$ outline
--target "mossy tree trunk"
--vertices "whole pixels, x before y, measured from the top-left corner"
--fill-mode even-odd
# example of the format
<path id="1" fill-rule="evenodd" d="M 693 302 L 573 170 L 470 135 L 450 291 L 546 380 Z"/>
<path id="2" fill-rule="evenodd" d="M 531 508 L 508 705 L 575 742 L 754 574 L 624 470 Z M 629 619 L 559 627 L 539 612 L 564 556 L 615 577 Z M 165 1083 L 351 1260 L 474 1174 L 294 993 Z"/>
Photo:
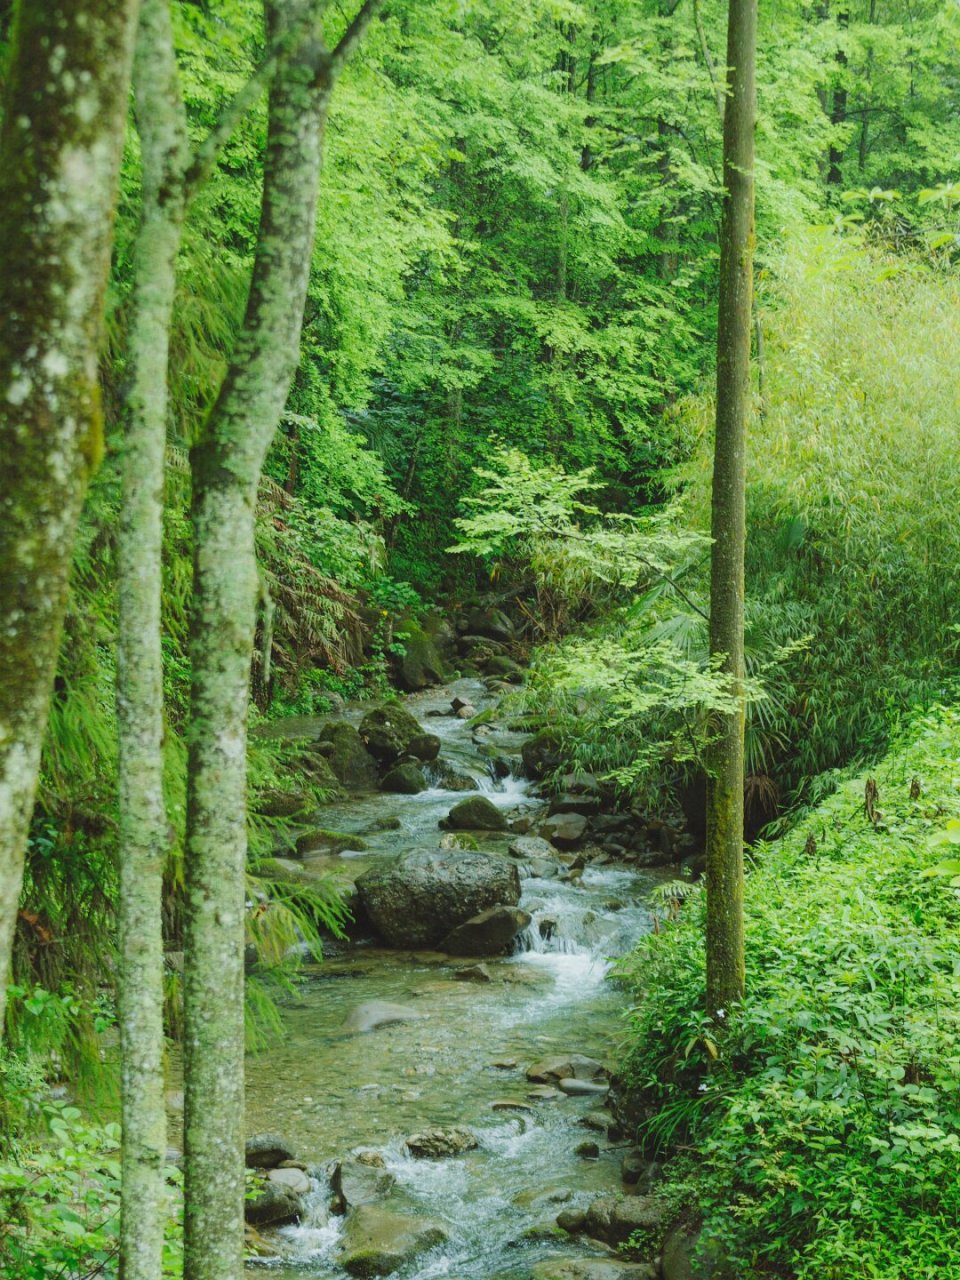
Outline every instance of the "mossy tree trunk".
<path id="1" fill-rule="evenodd" d="M 247 311 L 224 384 L 193 457 L 194 600 L 186 878 L 185 977 L 185 1275 L 188 1280 L 235 1280 L 241 1271 L 243 1209 L 244 885 L 246 865 L 246 726 L 258 589 L 254 541 L 255 505 L 263 461 L 278 424 L 298 361 L 300 334 L 313 246 L 323 133 L 330 96 L 339 71 L 380 3 L 367 0 L 335 49 L 327 49 L 320 28 L 320 0 L 269 1 L 266 7 L 270 33 L 313 19 L 276 76 L 271 91 L 261 219 Z"/>
<path id="2" fill-rule="evenodd" d="M 16 7 L 0 137 L 0 611 L 0 1029 L 3 1025 L 10 958 L 28 834 L 56 664 L 76 528 L 89 477 L 103 451 L 97 366 L 138 5 L 135 0 L 23 0 Z"/>
<path id="3" fill-rule="evenodd" d="M 716 1016 L 743 998 L 745 977 L 743 902 L 744 714 L 743 704 L 746 429 L 750 406 L 751 315 L 753 290 L 755 81 L 757 0 L 730 0 L 727 61 L 727 101 L 724 116 L 724 199 L 719 288 L 717 399 L 712 511 L 710 652 L 732 679 L 738 694 L 738 709 L 715 717 L 715 737 L 710 749 L 707 816 L 707 1011 Z"/>
<path id="4" fill-rule="evenodd" d="M 120 1270 L 121 1280 L 160 1280 L 163 1238 L 167 1199 L 163 1174 L 166 1143 L 163 1065 L 162 880 L 169 843 L 163 787 L 163 676 L 160 621 L 164 467 L 168 394 L 168 355 L 177 261 L 186 207 L 185 176 L 189 155 L 185 112 L 180 92 L 168 0 L 143 0 L 134 65 L 135 105 L 143 168 L 140 224 L 136 241 L 130 313 L 122 475 L 123 496 L 118 541 L 119 630 L 117 692 L 119 744 L 120 890 L 118 909 L 120 956 L 118 995 L 122 1055 L 122 1159 Z"/>

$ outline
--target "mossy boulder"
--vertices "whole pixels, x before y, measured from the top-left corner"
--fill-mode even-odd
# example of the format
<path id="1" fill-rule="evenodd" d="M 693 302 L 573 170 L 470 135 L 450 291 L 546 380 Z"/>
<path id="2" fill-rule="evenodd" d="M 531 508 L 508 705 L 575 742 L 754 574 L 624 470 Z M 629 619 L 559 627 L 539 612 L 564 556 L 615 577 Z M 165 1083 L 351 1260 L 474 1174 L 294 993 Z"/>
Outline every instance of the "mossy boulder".
<path id="1" fill-rule="evenodd" d="M 521 753 L 525 772 L 528 777 L 534 780 L 541 780 L 548 774 L 559 768 L 562 763 L 560 736 L 553 730 L 545 728 L 523 743 Z"/>
<path id="2" fill-rule="evenodd" d="M 425 763 L 433 762 L 438 756 L 441 746 L 441 740 L 436 734 L 422 733 L 409 742 L 407 748 L 408 754 Z"/>
<path id="3" fill-rule="evenodd" d="M 491 907 L 500 905 L 517 906 L 520 898 L 520 883 L 516 863 L 498 854 L 435 849 L 411 851 L 390 864 L 373 868 L 358 878 L 357 885 L 361 903 L 374 928 L 389 945 L 403 947 L 435 947 L 459 925 Z"/>
<path id="4" fill-rule="evenodd" d="M 388 703 L 367 713 L 359 725 L 359 737 L 366 750 L 383 766 L 391 765 L 408 753 L 410 742 L 425 735 L 423 728 L 409 712 L 398 703 Z"/>
<path id="5" fill-rule="evenodd" d="M 385 792 L 410 795 L 417 794 L 427 789 L 428 784 L 420 767 L 414 763 L 408 762 L 395 765 L 384 777 L 381 784 L 381 790 Z"/>
<path id="6" fill-rule="evenodd" d="M 360 734 L 354 726 L 341 720 L 329 724 L 322 730 L 320 742 L 329 745 L 326 758 L 332 772 L 341 785 L 351 790 L 374 790 L 378 783 L 377 763 L 365 746 Z"/>
<path id="7" fill-rule="evenodd" d="M 510 948 L 516 936 L 530 924 L 532 917 L 517 906 L 497 905 L 478 914 L 455 928 L 440 945 L 440 950 L 459 956 L 486 956 L 502 954 Z"/>
<path id="8" fill-rule="evenodd" d="M 447 827 L 456 830 L 480 830 L 501 832 L 509 829 L 506 817 L 490 800 L 483 796 L 470 796 L 454 805 L 445 821 Z"/>
<path id="9" fill-rule="evenodd" d="M 362 851 L 368 847 L 365 841 L 357 835 L 318 828 L 305 833 L 296 840 L 296 853 L 303 858 L 318 854 L 339 854 L 345 850 Z"/>
<path id="10" fill-rule="evenodd" d="M 447 1232 L 437 1223 L 419 1216 L 415 1218 L 397 1213 L 374 1204 L 361 1204 L 348 1215 L 339 1255 L 339 1263 L 347 1273 L 362 1280 L 391 1274 L 447 1239 Z"/>
<path id="11" fill-rule="evenodd" d="M 443 682 L 447 677 L 446 668 L 439 648 L 434 639 L 416 624 L 409 623 L 404 627 L 408 635 L 403 642 L 404 652 L 398 659 L 396 665 L 396 681 L 402 689 L 408 692 L 415 692 Z"/>

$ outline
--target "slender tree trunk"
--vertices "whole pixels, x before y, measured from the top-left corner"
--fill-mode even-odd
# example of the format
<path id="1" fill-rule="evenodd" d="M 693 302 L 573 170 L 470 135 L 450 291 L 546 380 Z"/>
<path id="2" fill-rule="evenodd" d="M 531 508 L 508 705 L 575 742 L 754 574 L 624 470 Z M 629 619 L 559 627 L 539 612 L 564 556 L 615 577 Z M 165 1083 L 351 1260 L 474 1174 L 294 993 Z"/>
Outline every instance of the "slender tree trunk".
<path id="1" fill-rule="evenodd" d="M 841 46 L 835 55 L 838 72 L 838 81 L 834 90 L 831 114 L 831 124 L 836 128 L 845 124 L 847 119 L 848 94 L 845 80 L 848 61 L 846 50 Z M 835 140 L 830 144 L 827 183 L 835 186 L 842 185 L 843 179 L 842 167 L 844 156 L 844 150 Z M 850 10 L 844 9 L 837 13 L 837 22 L 841 31 L 846 31 L 849 26 Z"/>
<path id="2" fill-rule="evenodd" d="M 710 650 L 733 680 L 740 699 L 736 712 L 717 716 L 709 763 L 707 853 L 707 1010 L 714 1015 L 742 999 L 744 988 L 743 868 L 744 712 L 742 704 L 744 589 L 746 423 L 749 415 L 751 325 L 754 236 L 754 157 L 757 0 L 730 0 L 727 63 L 727 102 L 724 120 L 724 201 L 719 288 L 717 402 L 712 518 Z"/>
<path id="3" fill-rule="evenodd" d="M 0 140 L 0 572 L 0 1029 L 3 1025 L 10 956 L 28 834 L 60 638 L 76 526 L 88 480 L 103 451 L 97 361 L 101 343 L 103 302 L 113 236 L 113 219 L 138 5 L 136 0 L 21 0 L 16 9 Z"/>
<path id="4" fill-rule="evenodd" d="M 136 243 L 128 345 L 130 369 L 125 395 L 123 495 L 118 543 L 119 636 L 117 686 L 121 867 L 118 917 L 121 955 L 118 989 L 122 1058 L 122 1165 L 120 1272 L 122 1280 L 160 1280 L 166 1203 L 163 1170 L 166 1142 L 163 1088 L 162 883 L 169 838 L 163 790 L 163 706 L 160 614 L 164 459 L 166 440 L 169 334 L 185 208 L 184 177 L 188 160 L 186 121 L 180 94 L 168 0 L 143 0 L 135 57 L 134 88 L 143 167 L 141 220 Z"/>
<path id="5" fill-rule="evenodd" d="M 324 46 L 319 22 L 320 0 L 268 0 L 268 26 L 272 32 L 316 14 L 312 28 L 284 63 L 271 89 L 263 201 L 253 277 L 246 315 L 230 368 L 202 438 L 193 453 L 194 602 L 189 750 L 185 999 L 185 1280 L 236 1280 L 242 1269 L 243 1177 L 243 995 L 244 881 L 246 857 L 246 724 L 258 589 L 254 542 L 255 503 L 262 465 L 282 412 L 299 357 L 299 341 L 312 253 L 324 124 L 334 80 L 379 3 L 368 0 L 333 53 Z"/>

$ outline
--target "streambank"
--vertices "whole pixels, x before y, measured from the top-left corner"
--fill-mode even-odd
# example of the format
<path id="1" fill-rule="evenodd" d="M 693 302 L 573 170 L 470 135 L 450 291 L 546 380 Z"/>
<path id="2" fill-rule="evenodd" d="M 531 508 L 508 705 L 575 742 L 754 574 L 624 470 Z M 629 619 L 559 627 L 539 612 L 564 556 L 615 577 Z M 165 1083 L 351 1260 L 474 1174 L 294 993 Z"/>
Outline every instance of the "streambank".
<path id="1" fill-rule="evenodd" d="M 631 1146 L 605 1109 L 607 1066 L 615 1060 L 622 1032 L 622 994 L 607 981 L 609 958 L 626 953 L 652 925 L 647 900 L 657 881 L 676 873 L 616 861 L 598 848 L 564 852 L 545 846 L 535 858 L 517 836 L 536 827 L 548 809 L 521 765 L 523 738 L 496 721 L 496 694 L 470 678 L 408 698 L 403 706 L 440 741 L 435 758 L 424 766 L 428 786 L 412 794 L 360 791 L 323 809 L 322 822 L 359 846 L 324 854 L 325 867 L 351 886 L 412 849 L 477 847 L 511 861 L 518 871 L 524 925 L 508 955 L 471 958 L 436 951 L 385 949 L 371 931 L 361 931 L 337 958 L 307 967 L 297 995 L 284 1009 L 284 1043 L 250 1058 L 247 1069 L 247 1130 L 280 1134 L 311 1182 L 298 1221 L 262 1229 L 261 1264 L 286 1280 L 307 1276 L 337 1280 L 349 1274 L 394 1274 L 401 1280 L 459 1277 L 463 1280 L 528 1280 L 655 1275 L 653 1254 L 629 1265 L 614 1252 L 640 1210 L 650 1207 Z M 372 1206 L 337 1204 L 337 1165 L 360 1157 L 384 1175 Z M 455 803 L 481 797 L 504 821 L 502 831 L 445 831 L 442 827 Z M 453 1126 L 469 1130 L 471 1146 L 444 1159 L 414 1154 L 410 1136 Z M 536 1072 L 543 1059 L 595 1061 L 596 1075 L 578 1082 Z M 489 713 L 488 723 L 474 727 L 452 711 L 455 701 Z M 601 1220 L 592 1205 L 622 1196 L 633 1205 Z M 310 737 L 320 726 L 302 720 L 276 730 Z M 343 722 L 359 726 L 368 711 L 347 708 Z M 582 1229 L 611 1243 L 587 1243 Z"/>

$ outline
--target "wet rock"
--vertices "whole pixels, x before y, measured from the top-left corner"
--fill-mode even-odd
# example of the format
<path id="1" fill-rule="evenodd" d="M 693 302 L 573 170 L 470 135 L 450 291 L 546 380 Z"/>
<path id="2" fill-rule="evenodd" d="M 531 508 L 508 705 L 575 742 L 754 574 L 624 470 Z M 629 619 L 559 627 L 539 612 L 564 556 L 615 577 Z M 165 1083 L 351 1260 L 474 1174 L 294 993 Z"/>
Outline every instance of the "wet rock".
<path id="1" fill-rule="evenodd" d="M 521 753 L 525 772 L 531 780 L 539 781 L 561 765 L 560 740 L 555 731 L 546 728 L 523 743 Z"/>
<path id="2" fill-rule="evenodd" d="M 586 836 L 588 828 L 587 818 L 583 814 L 573 813 L 551 815 L 541 823 L 539 829 L 540 835 L 562 850 L 576 847 Z"/>
<path id="3" fill-rule="evenodd" d="M 267 1173 L 267 1179 L 270 1184 L 287 1188 L 302 1197 L 308 1194 L 311 1189 L 310 1179 L 303 1169 L 290 1162 L 285 1162 L 284 1166 L 275 1168 Z"/>
<path id="4" fill-rule="evenodd" d="M 397 682 L 404 691 L 415 692 L 443 682 L 447 674 L 445 664 L 436 641 L 416 624 L 408 621 L 403 625 L 406 636 L 403 642 L 404 651 L 396 663 Z"/>
<path id="5" fill-rule="evenodd" d="M 255 800 L 255 808 L 259 813 L 269 817 L 292 817 L 305 813 L 313 806 L 312 798 L 308 792 L 301 790 L 289 790 L 269 789 L 259 793 Z"/>
<path id="6" fill-rule="evenodd" d="M 542 939 L 548 941 L 554 937 L 559 928 L 559 922 L 556 916 L 543 916 L 538 923 L 538 931 Z"/>
<path id="7" fill-rule="evenodd" d="M 376 788 L 378 779 L 376 762 L 366 748 L 357 729 L 352 725 L 345 722 L 333 722 L 324 727 L 320 740 L 330 744 L 331 748 L 327 758 L 333 772 L 341 784 L 351 790 L 372 790 Z"/>
<path id="8" fill-rule="evenodd" d="M 517 905 L 520 897 L 520 883 L 515 864 L 500 855 L 480 852 L 436 850 L 419 850 L 404 855 L 391 864 L 371 869 L 358 878 L 357 885 L 361 903 L 375 929 L 390 945 L 410 947 L 435 946 L 459 925 L 493 905 Z"/>
<path id="9" fill-rule="evenodd" d="M 524 676 L 524 670 L 521 665 L 506 655 L 496 654 L 486 660 L 485 666 L 488 673 L 495 676 L 501 677 L 511 683 L 521 683 Z"/>
<path id="10" fill-rule="evenodd" d="M 463 720 L 468 721 L 474 718 L 477 714 L 476 708 L 471 704 L 464 704 L 455 713 L 457 718 Z"/>
<path id="11" fill-rule="evenodd" d="M 379 1166 L 352 1155 L 336 1163 L 331 1178 L 331 1185 L 333 1194 L 332 1205 L 334 1212 L 341 1214 L 360 1205 L 374 1203 L 387 1197 L 394 1188 L 396 1180 L 383 1166 L 382 1156 Z"/>
<path id="12" fill-rule="evenodd" d="M 641 1151 L 637 1149 L 629 1152 L 623 1157 L 621 1165 L 621 1175 L 623 1182 L 629 1185 L 633 1185 L 637 1183 L 642 1175 L 648 1163 Z"/>
<path id="13" fill-rule="evenodd" d="M 594 1141 L 585 1141 L 578 1144 L 575 1148 L 575 1154 L 581 1158 L 590 1160 L 599 1159 L 600 1151 L 599 1145 Z"/>
<path id="14" fill-rule="evenodd" d="M 598 1110 L 589 1112 L 580 1118 L 579 1123 L 584 1127 L 594 1131 L 606 1133 L 610 1123 L 611 1118 L 608 1112 Z"/>
<path id="15" fill-rule="evenodd" d="M 555 859 L 557 855 L 557 849 L 547 840 L 537 836 L 524 836 L 516 837 L 510 844 L 508 851 L 510 855 L 522 860 L 546 859 Z"/>
<path id="16" fill-rule="evenodd" d="M 248 1168 L 269 1170 L 278 1167 L 282 1162 L 294 1159 L 294 1154 L 284 1139 L 274 1134 L 263 1133 L 252 1136 L 245 1142 L 245 1163 Z"/>
<path id="17" fill-rule="evenodd" d="M 441 836 L 438 842 L 438 847 L 445 850 L 456 849 L 475 851 L 479 849 L 479 842 L 474 836 L 466 832 L 449 832 Z"/>
<path id="18" fill-rule="evenodd" d="M 532 1105 L 521 1100 L 505 1098 L 507 1099 L 498 1099 L 491 1103 L 491 1109 L 497 1111 L 510 1111 L 528 1114 L 533 1114 L 535 1109 Z"/>
<path id="19" fill-rule="evenodd" d="M 527 1069 L 526 1078 L 532 1082 L 553 1083 L 566 1079 L 572 1079 L 588 1081 L 592 1080 L 609 1079 L 610 1071 L 601 1061 L 582 1055 L 562 1055 L 539 1061 Z"/>
<path id="20" fill-rule="evenodd" d="M 584 1228 L 586 1223 L 586 1211 L 580 1208 L 572 1208 L 563 1211 L 559 1214 L 556 1220 L 558 1226 L 569 1233 L 574 1234 L 581 1232 Z"/>
<path id="21" fill-rule="evenodd" d="M 445 1129 L 434 1128 L 407 1137 L 405 1144 L 411 1155 L 418 1158 L 438 1158 L 459 1155 L 466 1151 L 476 1149 L 479 1145 L 477 1138 L 467 1127 L 456 1126 Z"/>
<path id="22" fill-rule="evenodd" d="M 532 916 L 517 907 L 498 904 L 476 915 L 454 929 L 440 945 L 440 949 L 452 954 L 473 956 L 502 954 L 507 951 L 516 936 L 530 924 Z"/>
<path id="23" fill-rule="evenodd" d="M 332 831 L 324 829 L 316 829 L 305 833 L 297 839 L 295 847 L 298 855 L 304 857 L 319 853 L 338 854 L 344 850 L 363 851 L 368 847 L 362 838 L 354 834 Z"/>
<path id="24" fill-rule="evenodd" d="M 458 771 L 443 761 L 436 761 L 429 769 L 436 785 L 444 790 L 463 792 L 474 792 L 477 788 L 477 780 L 469 775 Z"/>
<path id="25" fill-rule="evenodd" d="M 402 829 L 402 823 L 399 817 L 390 815 L 377 818 L 364 830 L 369 834 Z"/>
<path id="26" fill-rule="evenodd" d="M 563 1078 L 558 1081 L 558 1088 L 566 1095 L 576 1097 L 604 1097 L 609 1091 L 609 1084 L 602 1081 L 596 1081 L 573 1078 Z"/>
<path id="27" fill-rule="evenodd" d="M 534 878 L 547 879 L 554 878 L 559 875 L 559 867 L 556 863 L 542 859 L 534 859 L 528 865 L 528 872 L 530 877 Z"/>
<path id="28" fill-rule="evenodd" d="M 622 1197 L 607 1196 L 596 1199 L 588 1208 L 584 1230 L 592 1237 L 613 1245 L 625 1244 L 634 1232 L 642 1231 L 651 1239 L 651 1252 L 659 1252 L 659 1247 L 670 1221 L 671 1212 L 659 1198 L 651 1196 L 636 1196 Z"/>
<path id="29" fill-rule="evenodd" d="M 509 617 L 501 610 L 495 607 L 478 607 L 467 614 L 465 629 L 469 634 L 490 639 L 504 643 L 511 641 L 515 633 L 515 629 Z"/>
<path id="30" fill-rule="evenodd" d="M 455 712 L 457 712 L 472 705 L 469 701 L 458 696 L 455 696 L 451 701 L 451 709 Z"/>
<path id="31" fill-rule="evenodd" d="M 558 1101 L 566 1097 L 561 1091 L 548 1085 L 537 1085 L 528 1092 L 527 1097 L 532 1100 L 541 1101 Z"/>
<path id="32" fill-rule="evenodd" d="M 428 763 L 435 760 L 439 754 L 441 747 L 441 740 L 437 735 L 428 733 L 420 733 L 407 744 L 407 753 L 424 763 Z"/>
<path id="33" fill-rule="evenodd" d="M 515 1058 L 504 1058 L 495 1059 L 490 1065 L 496 1069 L 505 1070 L 512 1070 L 517 1068 L 519 1061 Z"/>
<path id="34" fill-rule="evenodd" d="M 424 1015 L 406 1006 L 385 1001 L 371 1000 L 358 1005 L 347 1017 L 341 1027 L 343 1031 L 354 1033 L 364 1033 L 386 1025 L 422 1020 Z"/>
<path id="35" fill-rule="evenodd" d="M 244 1229 L 244 1257 L 263 1258 L 275 1257 L 276 1249 L 269 1241 L 264 1238 L 256 1228 L 246 1223 Z"/>
<path id="36" fill-rule="evenodd" d="M 459 981 L 472 982 L 484 984 L 490 983 L 492 980 L 489 968 L 485 964 L 481 964 L 472 965 L 458 970 L 454 973 L 454 978 Z"/>
<path id="37" fill-rule="evenodd" d="M 658 1269 L 654 1263 L 630 1263 L 616 1259 L 600 1258 L 574 1258 L 564 1255 L 544 1260 L 534 1265 L 531 1274 L 532 1280 L 658 1280 Z"/>
<path id="38" fill-rule="evenodd" d="M 437 1223 L 421 1217 L 414 1218 L 396 1213 L 377 1205 L 365 1204 L 357 1207 L 347 1218 L 338 1258 L 341 1267 L 359 1280 L 391 1274 L 447 1239 L 447 1232 Z"/>
<path id="39" fill-rule="evenodd" d="M 598 813 L 600 805 L 600 799 L 598 795 L 564 793 L 553 798 L 550 803 L 548 811 L 550 816 L 561 814 L 578 814 L 588 817 Z"/>
<path id="40" fill-rule="evenodd" d="M 408 752 L 409 743 L 424 734 L 424 730 L 410 713 L 398 703 L 390 703 L 366 713 L 359 727 L 360 739 L 370 754 L 382 765 L 391 765 Z"/>
<path id="41" fill-rule="evenodd" d="M 385 792 L 411 795 L 420 793 L 428 788 L 427 780 L 418 765 L 411 763 L 401 763 L 390 769 L 383 778 L 380 789 Z"/>
<path id="42" fill-rule="evenodd" d="M 295 1220 L 300 1216 L 303 1210 L 302 1196 L 290 1186 L 284 1183 L 265 1179 L 252 1196 L 244 1201 L 244 1212 L 245 1220 L 254 1227 L 277 1225 Z M 278 1170 L 272 1172 L 283 1172 Z"/>
<path id="43" fill-rule="evenodd" d="M 484 796 L 479 795 L 467 798 L 454 805 L 447 816 L 445 822 L 448 827 L 455 829 L 497 831 L 506 831 L 508 826 L 506 817 L 493 803 Z"/>
<path id="44" fill-rule="evenodd" d="M 563 792 L 579 795 L 599 795 L 601 790 L 599 782 L 595 775 L 582 771 L 573 771 L 563 776 L 560 780 L 560 787 Z"/>

